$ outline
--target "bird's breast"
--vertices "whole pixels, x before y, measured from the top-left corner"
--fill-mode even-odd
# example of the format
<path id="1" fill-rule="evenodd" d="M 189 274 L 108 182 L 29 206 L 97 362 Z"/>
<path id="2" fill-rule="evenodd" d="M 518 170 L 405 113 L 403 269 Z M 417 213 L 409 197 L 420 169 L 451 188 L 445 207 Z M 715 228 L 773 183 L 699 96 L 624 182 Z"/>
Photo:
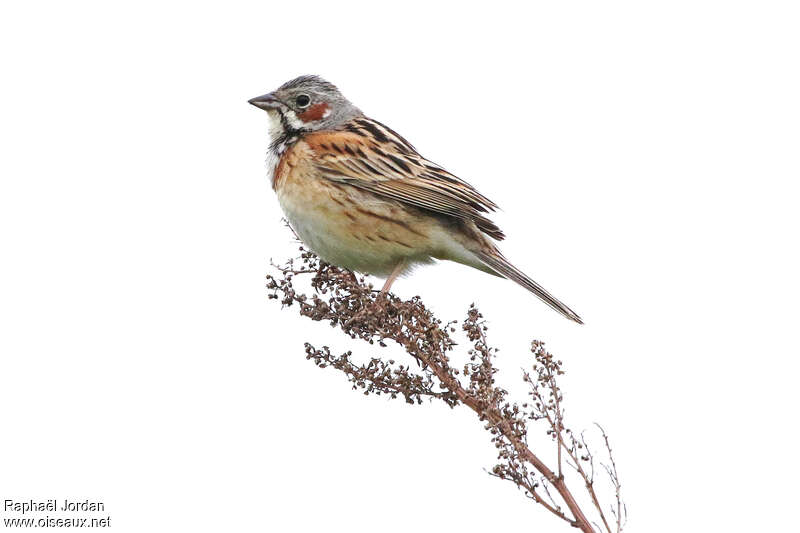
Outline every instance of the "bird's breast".
<path id="1" fill-rule="evenodd" d="M 395 202 L 386 200 L 352 186 L 332 181 L 320 175 L 313 163 L 313 155 L 301 141 L 289 150 L 278 162 L 273 183 L 280 204 L 293 229 L 308 247 L 325 261 L 347 269 L 378 275 L 387 275 L 401 260 L 412 263 L 427 262 L 432 254 L 432 235 L 438 227 L 437 222 L 413 209 L 409 209 Z"/>

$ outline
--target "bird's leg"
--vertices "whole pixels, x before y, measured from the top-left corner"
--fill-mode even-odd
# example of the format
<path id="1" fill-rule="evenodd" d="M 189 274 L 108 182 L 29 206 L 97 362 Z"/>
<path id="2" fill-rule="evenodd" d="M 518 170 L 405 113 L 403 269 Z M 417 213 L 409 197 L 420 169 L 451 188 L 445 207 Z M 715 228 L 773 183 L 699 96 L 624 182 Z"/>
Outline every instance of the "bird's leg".
<path id="1" fill-rule="evenodd" d="M 383 309 L 388 301 L 385 297 L 393 283 L 405 269 L 407 267 L 407 263 L 405 260 L 401 260 L 394 268 L 384 284 L 384 285 L 376 298 L 375 302 L 364 307 L 355 313 L 350 319 L 345 322 L 344 327 L 347 328 L 354 322 L 362 317 L 365 313 L 370 312 L 370 307 L 375 306 L 373 309 Z"/>
<path id="2" fill-rule="evenodd" d="M 387 294 L 390 288 L 394 282 L 405 269 L 407 265 L 406 260 L 401 260 L 395 267 L 389 276 L 386 280 L 384 285 L 380 292 L 379 297 Z"/>

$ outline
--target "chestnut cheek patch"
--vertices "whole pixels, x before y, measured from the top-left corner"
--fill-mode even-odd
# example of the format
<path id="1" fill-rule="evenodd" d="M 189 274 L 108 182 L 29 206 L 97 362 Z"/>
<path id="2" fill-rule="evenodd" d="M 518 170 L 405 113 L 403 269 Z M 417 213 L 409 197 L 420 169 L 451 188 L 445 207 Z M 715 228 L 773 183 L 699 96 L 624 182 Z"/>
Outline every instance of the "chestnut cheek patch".
<path id="1" fill-rule="evenodd" d="M 320 103 L 312 106 L 304 112 L 296 116 L 304 122 L 310 122 L 322 119 L 326 114 L 330 106 L 326 103 Z"/>

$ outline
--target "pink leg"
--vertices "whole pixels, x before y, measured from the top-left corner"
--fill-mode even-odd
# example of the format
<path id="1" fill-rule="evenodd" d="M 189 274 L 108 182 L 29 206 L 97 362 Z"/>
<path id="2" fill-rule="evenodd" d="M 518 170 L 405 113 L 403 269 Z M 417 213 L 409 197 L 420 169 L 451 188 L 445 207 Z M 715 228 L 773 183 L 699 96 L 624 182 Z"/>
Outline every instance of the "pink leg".
<path id="1" fill-rule="evenodd" d="M 393 283 L 405 269 L 406 265 L 405 261 L 401 261 L 393 270 L 390 275 L 387 279 L 383 287 L 380 292 L 380 296 L 386 294 L 389 290 Z"/>

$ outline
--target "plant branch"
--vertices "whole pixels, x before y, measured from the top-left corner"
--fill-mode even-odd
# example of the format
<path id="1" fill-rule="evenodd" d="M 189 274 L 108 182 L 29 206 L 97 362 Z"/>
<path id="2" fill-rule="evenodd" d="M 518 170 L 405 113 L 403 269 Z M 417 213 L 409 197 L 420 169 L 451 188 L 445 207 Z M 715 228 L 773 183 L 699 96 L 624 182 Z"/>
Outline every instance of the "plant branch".
<path id="1" fill-rule="evenodd" d="M 298 306 L 301 315 L 337 327 L 350 337 L 383 347 L 388 340 L 398 344 L 418 363 L 418 373 L 396 362 L 373 357 L 365 364 L 354 363 L 351 351 L 335 357 L 327 346 L 319 349 L 306 342 L 306 357 L 322 368 L 333 368 L 344 373 L 354 389 L 360 389 L 365 394 L 385 394 L 392 398 L 402 396 L 409 404 L 421 404 L 423 398 L 442 401 L 452 408 L 462 404 L 475 412 L 491 435 L 500 461 L 491 471 L 492 476 L 511 480 L 533 500 L 563 521 L 586 533 L 596 533 L 562 467 L 562 451 L 585 485 L 586 494 L 607 532 L 612 533 L 594 489 L 594 463 L 585 441 L 576 439 L 564 423 L 563 398 L 556 379 L 562 374 L 561 363 L 545 351 L 542 343 L 533 341 L 531 348 L 534 358 L 532 372 L 523 372 L 523 380 L 529 384 L 532 402 L 519 405 L 507 400 L 507 391 L 495 384 L 494 349 L 489 346 L 482 314 L 472 305 L 461 328 L 471 344 L 467 354 L 469 359 L 461 371 L 451 366 L 450 357 L 456 344 L 452 338 L 456 322 L 443 323 L 429 311 L 418 297 L 403 301 L 392 295 L 375 294 L 371 286 L 351 273 L 321 262 L 312 253 L 301 249 L 301 257 L 277 268 L 281 277 L 267 276 L 270 298 L 279 299 L 284 307 Z M 529 423 L 543 420 L 548 426 L 548 433 L 556 442 L 555 472 L 527 444 Z M 609 465 L 604 465 L 617 499 L 610 510 L 616 519 L 616 533 L 622 532 L 626 515 L 616 468 L 605 431 L 600 428 L 610 459 Z M 313 293 L 309 295 L 296 291 L 292 281 L 298 276 L 308 276 Z M 591 464 L 591 475 L 583 467 L 581 461 Z"/>

